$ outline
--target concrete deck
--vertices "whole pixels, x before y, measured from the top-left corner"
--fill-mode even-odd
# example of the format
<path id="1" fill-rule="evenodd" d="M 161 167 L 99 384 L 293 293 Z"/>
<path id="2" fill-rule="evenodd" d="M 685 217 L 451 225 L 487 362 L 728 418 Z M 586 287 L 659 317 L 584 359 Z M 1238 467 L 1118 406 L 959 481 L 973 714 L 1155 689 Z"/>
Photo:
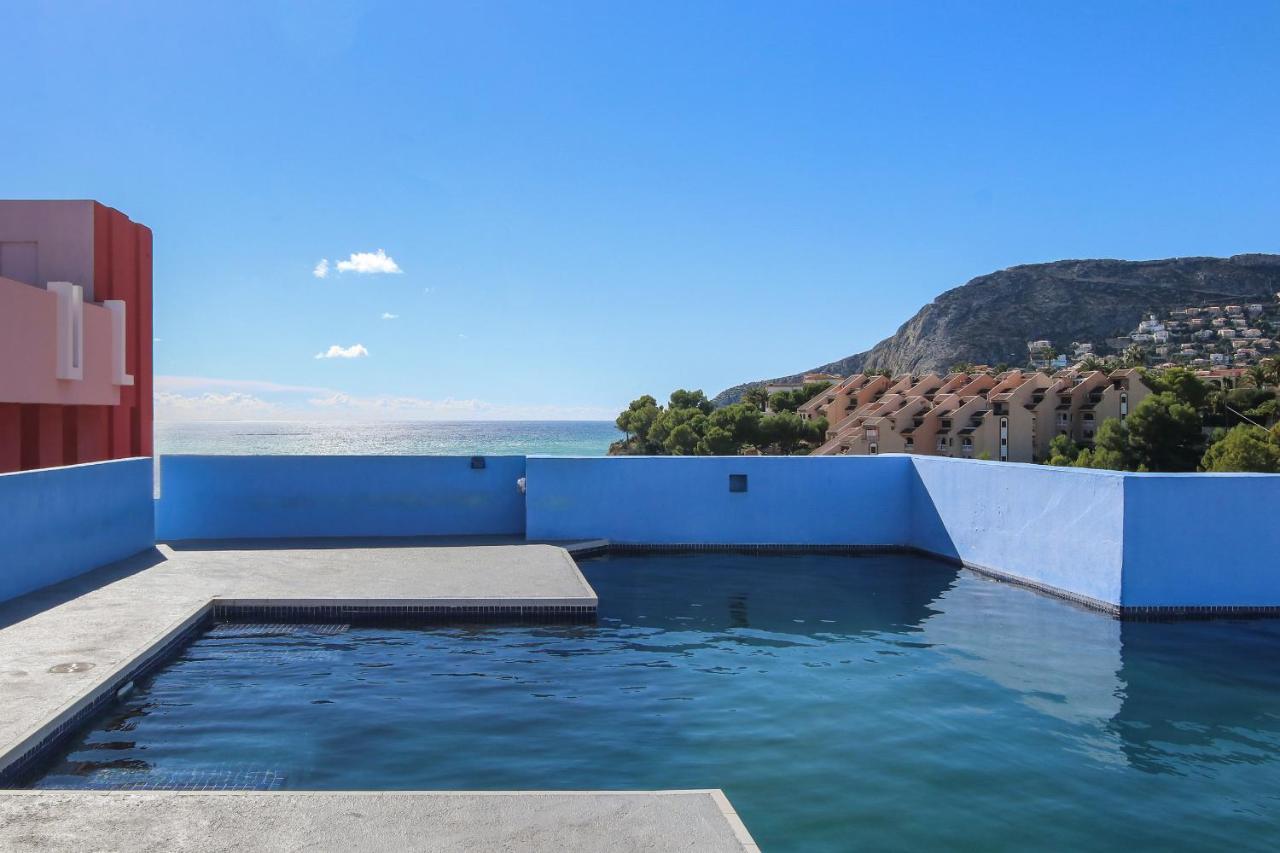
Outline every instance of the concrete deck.
<path id="1" fill-rule="evenodd" d="M 117 851 L 131 853 L 198 850 L 210 853 L 315 850 L 370 851 L 606 851 L 759 851 L 720 790 L 657 792 L 300 792 L 296 793 L 72 792 L 11 792 L 0 795 L 0 848 L 9 851 Z"/>

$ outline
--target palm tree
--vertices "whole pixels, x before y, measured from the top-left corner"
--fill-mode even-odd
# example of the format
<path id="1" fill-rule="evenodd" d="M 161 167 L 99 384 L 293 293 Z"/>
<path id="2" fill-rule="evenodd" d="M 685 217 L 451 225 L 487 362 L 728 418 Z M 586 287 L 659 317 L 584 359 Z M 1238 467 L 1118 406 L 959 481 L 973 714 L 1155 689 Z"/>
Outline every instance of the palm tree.
<path id="1" fill-rule="evenodd" d="M 1260 389 L 1269 383 L 1271 372 L 1268 367 L 1261 364 L 1249 366 L 1242 378 L 1243 383 L 1249 386 Z"/>
<path id="2" fill-rule="evenodd" d="M 763 386 L 755 386 L 744 392 L 741 401 L 749 404 L 760 410 L 764 410 L 767 406 L 768 402 L 768 395 Z"/>
<path id="3" fill-rule="evenodd" d="M 1274 357 L 1263 360 L 1261 363 L 1267 373 L 1265 373 L 1268 384 L 1275 386 L 1280 386 L 1280 358 Z"/>
<path id="4" fill-rule="evenodd" d="M 1106 372 L 1106 367 L 1105 363 L 1095 356 L 1091 355 L 1084 359 L 1076 366 L 1083 372 L 1101 371 Z"/>
<path id="5" fill-rule="evenodd" d="M 1147 359 L 1145 349 L 1136 344 L 1132 344 L 1124 350 L 1122 361 L 1126 367 L 1139 367 L 1145 365 Z"/>

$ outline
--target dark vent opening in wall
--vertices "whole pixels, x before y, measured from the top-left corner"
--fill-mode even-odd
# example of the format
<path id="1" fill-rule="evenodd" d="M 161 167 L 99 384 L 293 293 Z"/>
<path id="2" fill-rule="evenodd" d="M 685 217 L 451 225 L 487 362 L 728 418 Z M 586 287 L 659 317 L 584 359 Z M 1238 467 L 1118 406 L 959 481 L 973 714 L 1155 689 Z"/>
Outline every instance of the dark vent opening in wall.
<path id="1" fill-rule="evenodd" d="M 473 469 L 484 469 L 486 466 L 486 461 L 484 456 L 472 456 L 470 460 L 470 467 Z"/>
<path id="2" fill-rule="evenodd" d="M 748 480 L 746 474 L 729 474 L 729 491 L 735 493 L 748 492 Z"/>

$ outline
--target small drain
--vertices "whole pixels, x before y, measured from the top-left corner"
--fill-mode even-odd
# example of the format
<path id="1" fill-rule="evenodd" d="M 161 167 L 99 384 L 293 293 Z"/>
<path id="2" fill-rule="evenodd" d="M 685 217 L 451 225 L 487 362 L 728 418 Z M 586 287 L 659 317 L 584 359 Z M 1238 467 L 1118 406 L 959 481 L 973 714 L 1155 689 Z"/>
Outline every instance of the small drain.
<path id="1" fill-rule="evenodd" d="M 84 672 L 94 668 L 95 664 L 90 662 L 74 662 L 70 663 L 64 663 L 53 666 L 48 669 L 48 672 L 56 674 Z"/>

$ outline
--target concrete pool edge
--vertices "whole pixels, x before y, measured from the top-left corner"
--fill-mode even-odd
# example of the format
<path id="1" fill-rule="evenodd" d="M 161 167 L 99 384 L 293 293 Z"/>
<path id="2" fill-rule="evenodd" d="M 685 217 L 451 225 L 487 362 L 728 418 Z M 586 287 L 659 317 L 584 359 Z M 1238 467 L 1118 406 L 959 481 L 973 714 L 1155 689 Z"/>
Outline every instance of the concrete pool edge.
<path id="1" fill-rule="evenodd" d="M 189 849 L 220 851 L 297 849 L 414 850 L 671 850 L 760 852 L 758 846 L 720 788 L 660 791 L 208 791 L 12 791 L 0 796 L 0 844 L 14 850 L 83 849 L 122 851 Z"/>

